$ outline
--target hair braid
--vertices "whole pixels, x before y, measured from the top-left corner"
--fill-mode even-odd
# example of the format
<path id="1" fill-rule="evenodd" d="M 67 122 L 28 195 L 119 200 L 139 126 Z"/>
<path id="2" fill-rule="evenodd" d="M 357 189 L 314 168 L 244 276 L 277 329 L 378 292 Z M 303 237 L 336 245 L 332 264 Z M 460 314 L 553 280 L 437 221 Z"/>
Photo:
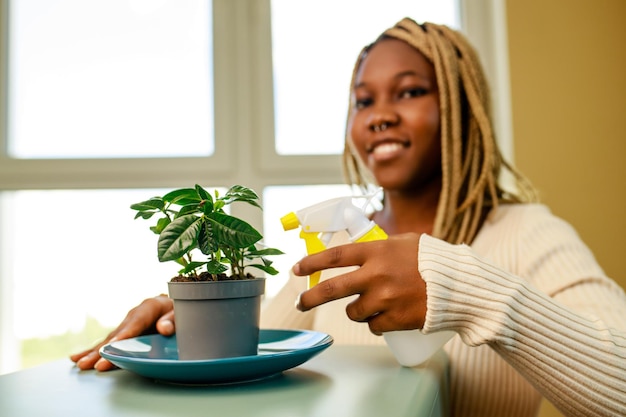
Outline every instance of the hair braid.
<path id="1" fill-rule="evenodd" d="M 488 211 L 500 203 L 536 201 L 536 193 L 529 181 L 519 172 L 504 160 L 496 142 L 491 122 L 490 95 L 487 83 L 477 54 L 462 34 L 445 26 L 431 23 L 418 24 L 409 18 L 405 18 L 383 33 L 379 39 L 362 50 L 356 63 L 352 76 L 351 89 L 354 85 L 357 72 L 369 49 L 381 39 L 392 38 L 402 40 L 420 51 L 434 67 L 440 97 L 442 164 L 442 187 L 434 224 L 433 235 L 453 243 L 471 243 L 481 226 Z M 344 152 L 344 171 L 347 181 L 364 189 L 374 182 L 372 178 L 365 178 L 367 171 L 352 150 L 348 132 L 346 132 L 346 146 Z M 503 169 L 511 173 L 515 182 L 515 190 L 504 190 L 500 177 Z"/>

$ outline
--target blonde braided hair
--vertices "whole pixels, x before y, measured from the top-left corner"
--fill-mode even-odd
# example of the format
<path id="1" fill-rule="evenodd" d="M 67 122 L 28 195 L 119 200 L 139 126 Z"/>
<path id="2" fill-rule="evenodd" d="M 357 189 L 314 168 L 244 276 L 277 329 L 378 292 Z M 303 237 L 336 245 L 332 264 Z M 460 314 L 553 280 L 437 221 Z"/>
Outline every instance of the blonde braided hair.
<path id="1" fill-rule="evenodd" d="M 503 203 L 516 203 L 533 202 L 537 200 L 537 194 L 528 180 L 504 159 L 497 145 L 491 122 L 489 90 L 476 52 L 463 35 L 445 26 L 431 23 L 418 24 L 409 18 L 405 18 L 386 31 L 373 43 L 363 49 L 355 65 L 352 77 L 351 92 L 354 86 L 356 74 L 369 49 L 382 39 L 391 38 L 402 40 L 420 51 L 434 67 L 440 96 L 442 163 L 442 186 L 432 235 L 452 243 L 471 243 L 482 225 L 489 210 Z M 365 169 L 351 148 L 351 141 L 347 132 L 343 159 L 346 181 L 367 190 L 374 181 L 364 175 Z M 505 190 L 501 183 L 500 176 L 503 169 L 512 174 L 515 190 Z M 354 106 L 351 102 L 348 118 Z"/>

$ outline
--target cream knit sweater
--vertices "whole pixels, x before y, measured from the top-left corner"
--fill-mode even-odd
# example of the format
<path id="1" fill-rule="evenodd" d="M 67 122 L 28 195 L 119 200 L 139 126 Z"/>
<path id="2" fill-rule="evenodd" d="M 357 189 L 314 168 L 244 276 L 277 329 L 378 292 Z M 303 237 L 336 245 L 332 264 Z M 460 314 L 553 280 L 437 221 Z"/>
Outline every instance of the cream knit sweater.
<path id="1" fill-rule="evenodd" d="M 526 204 L 501 206 L 491 214 L 471 246 L 450 244 L 426 235 L 421 236 L 418 258 L 420 273 L 427 284 L 428 310 L 423 333 L 451 329 L 459 333 L 445 347 L 451 366 L 451 409 L 453 417 L 468 416 L 536 416 L 543 395 L 567 416 L 626 416 L 626 297 L 623 290 L 605 275 L 590 252 L 569 224 L 552 215 L 544 205 Z M 366 325 L 350 321 L 344 313 L 349 299 L 332 302 L 303 314 L 294 309 L 294 302 L 298 294 L 305 289 L 305 277 L 292 277 L 277 296 L 269 302 L 262 315 L 262 327 L 313 329 L 331 334 L 337 344 L 384 344 L 383 338 L 372 335 Z M 332 275 L 343 272 L 337 269 Z"/>

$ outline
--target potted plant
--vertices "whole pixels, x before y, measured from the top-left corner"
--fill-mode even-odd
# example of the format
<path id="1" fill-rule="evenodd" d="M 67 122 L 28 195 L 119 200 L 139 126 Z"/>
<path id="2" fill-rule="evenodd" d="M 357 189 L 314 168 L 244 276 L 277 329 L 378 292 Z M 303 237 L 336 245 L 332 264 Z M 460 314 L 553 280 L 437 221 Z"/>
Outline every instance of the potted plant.
<path id="1" fill-rule="evenodd" d="M 278 274 L 266 256 L 282 254 L 280 250 L 269 248 L 256 248 L 262 236 L 256 229 L 246 222 L 225 212 L 224 208 L 235 202 L 243 202 L 260 208 L 258 195 L 251 189 L 238 185 L 233 186 L 221 197 L 216 189 L 213 195 L 199 185 L 194 187 L 177 189 L 162 196 L 131 205 L 131 209 L 137 211 L 135 218 L 150 219 L 157 217 L 156 224 L 150 228 L 158 237 L 158 258 L 160 262 L 175 261 L 182 267 L 168 283 L 169 296 L 173 299 L 177 330 L 176 334 L 179 359 L 185 360 L 222 358 L 257 354 L 261 298 L 265 290 L 265 278 L 253 275 L 248 269 L 255 268 L 271 275 Z"/>

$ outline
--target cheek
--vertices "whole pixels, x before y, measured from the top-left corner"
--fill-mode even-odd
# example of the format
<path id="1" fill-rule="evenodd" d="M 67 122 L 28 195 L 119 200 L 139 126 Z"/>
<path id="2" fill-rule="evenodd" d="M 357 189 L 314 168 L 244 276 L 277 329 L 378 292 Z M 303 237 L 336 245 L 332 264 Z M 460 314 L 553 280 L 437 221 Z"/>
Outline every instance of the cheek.
<path id="1" fill-rule="evenodd" d="M 359 117 L 358 115 L 350 117 L 347 124 L 347 130 L 350 137 L 354 148 L 362 157 L 365 152 L 364 138 L 364 134 L 367 129 L 364 130 L 363 117 Z"/>
<path id="2" fill-rule="evenodd" d="M 347 131 L 350 136 L 354 141 L 355 136 L 358 137 L 358 130 L 357 132 L 358 121 L 356 116 L 352 115 L 348 120 L 347 127 Z"/>
<path id="3" fill-rule="evenodd" d="M 412 121 L 410 122 L 416 131 L 423 135 L 439 135 L 441 122 L 440 119 L 440 113 L 438 107 L 430 106 L 429 107 L 411 111 L 406 113 L 406 117 Z"/>
<path id="4" fill-rule="evenodd" d="M 430 107 L 430 112 L 428 112 L 428 121 L 431 126 L 431 128 L 439 134 L 441 126 L 441 117 L 439 104 L 439 100 L 435 100 Z"/>
<path id="5" fill-rule="evenodd" d="M 438 107 L 437 108 L 430 112 L 428 115 L 427 123 L 430 125 L 431 130 L 432 130 L 438 134 L 439 134 L 441 125 L 441 121 L 440 114 Z"/>

